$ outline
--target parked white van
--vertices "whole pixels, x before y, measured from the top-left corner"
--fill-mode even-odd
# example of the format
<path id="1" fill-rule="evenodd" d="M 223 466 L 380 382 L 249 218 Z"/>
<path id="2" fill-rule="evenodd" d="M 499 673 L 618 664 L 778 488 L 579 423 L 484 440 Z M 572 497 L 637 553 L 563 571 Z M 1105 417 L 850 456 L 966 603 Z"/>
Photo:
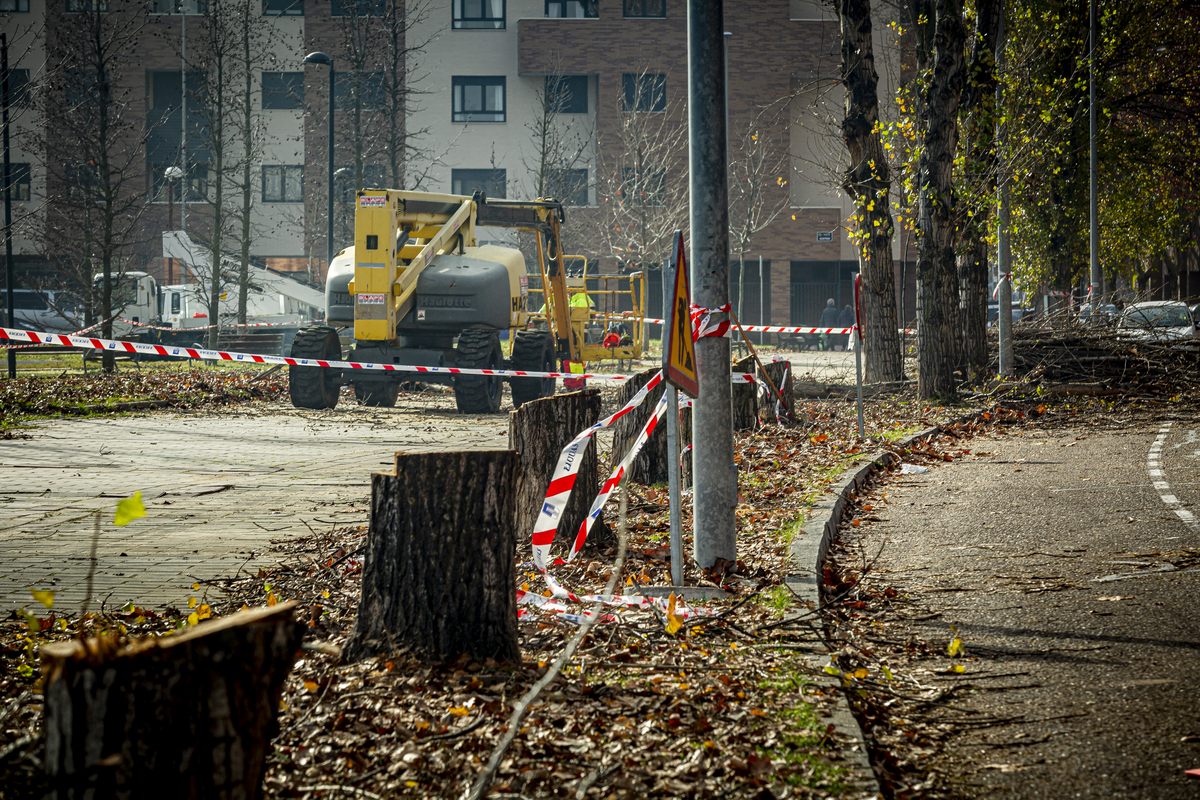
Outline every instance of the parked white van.
<path id="1" fill-rule="evenodd" d="M 82 321 L 82 309 L 78 299 L 73 293 L 63 290 L 48 290 L 14 289 L 14 309 L 15 325 L 11 327 L 54 333 L 72 333 L 84 327 Z M 7 307 L 7 290 L 0 290 L 0 318 L 6 317 Z"/>

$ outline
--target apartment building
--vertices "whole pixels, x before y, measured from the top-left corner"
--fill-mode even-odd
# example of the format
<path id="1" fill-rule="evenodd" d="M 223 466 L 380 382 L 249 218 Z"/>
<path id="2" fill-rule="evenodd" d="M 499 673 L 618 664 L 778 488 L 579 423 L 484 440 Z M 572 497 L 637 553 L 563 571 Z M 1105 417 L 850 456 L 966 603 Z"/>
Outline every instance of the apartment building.
<path id="1" fill-rule="evenodd" d="M 582 250 L 604 272 L 656 267 L 667 254 L 660 231 L 633 246 L 614 229 L 637 225 L 614 215 L 613 207 L 634 205 L 655 215 L 659 227 L 673 223 L 664 210 L 686 195 L 686 0 L 251 0 L 259 49 L 252 78 L 252 107 L 262 144 L 253 159 L 253 257 L 275 268 L 324 275 L 327 218 L 329 66 L 303 64 L 305 54 L 318 50 L 332 56 L 335 70 L 335 250 L 351 240 L 353 186 L 392 185 L 397 169 L 384 129 L 402 137 L 404 187 L 519 199 L 552 192 L 568 205 L 567 247 Z M 847 304 L 857 260 L 843 227 L 850 210 L 836 185 L 845 157 L 837 131 L 841 112 L 838 27 L 825 6 L 814 0 L 741 0 L 726 6 L 731 181 L 758 185 L 771 219 L 746 242 L 731 241 L 731 258 L 746 255 L 744 321 L 758 323 L 760 302 L 770 324 L 813 324 L 828 298 Z M 188 186 L 187 230 L 202 239 L 210 234 L 213 155 L 204 148 L 205 117 L 190 107 L 184 127 L 182 52 L 186 47 L 190 71 L 204 67 L 206 0 L 0 0 L 0 23 L 9 35 L 15 96 L 44 97 L 65 65 L 48 63 L 46 42 L 69 27 L 80 4 L 132 13 L 135 26 L 120 78 L 131 98 L 128 114 L 146 120 L 136 162 L 143 174 L 133 182 L 144 195 L 144 231 L 137 246 L 141 265 L 165 279 L 180 279 L 161 258 L 161 231 L 180 226 L 183 184 Z M 47 185 L 63 166 L 49 163 L 37 101 L 15 112 L 13 196 L 27 217 L 46 216 Z M 661 135 L 647 171 L 629 166 L 629 120 L 640 117 L 675 135 Z M 46 246 L 31 224 L 16 241 L 19 263 L 27 271 L 45 267 Z M 876 36 L 882 95 L 894 91 L 895 81 L 885 27 Z M 181 163 L 187 146 L 188 180 L 169 183 L 166 170 Z M 650 275 L 650 310 L 659 302 L 657 275 Z M 400 39 L 387 40 L 387 24 L 401 20 Z M 400 79 L 388 78 L 399 57 Z M 483 231 L 495 241 L 512 234 Z M 358 92 L 345 91 L 358 74 Z M 757 151 L 760 170 L 748 169 Z"/>

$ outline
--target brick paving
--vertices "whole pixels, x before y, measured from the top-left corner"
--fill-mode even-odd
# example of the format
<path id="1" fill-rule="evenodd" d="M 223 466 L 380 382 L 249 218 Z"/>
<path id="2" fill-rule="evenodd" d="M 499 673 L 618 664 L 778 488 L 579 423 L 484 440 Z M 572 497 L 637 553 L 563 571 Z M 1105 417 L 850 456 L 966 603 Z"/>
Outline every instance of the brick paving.
<path id="1" fill-rule="evenodd" d="M 443 408 L 368 409 L 352 406 L 327 412 L 304 412 L 285 407 L 226 410 L 216 413 L 168 413 L 39 421 L 28 438 L 0 442 L 0 613 L 32 603 L 29 587 L 56 590 L 56 609 L 78 609 L 83 599 L 95 514 L 102 512 L 92 607 L 104 600 L 110 608 L 131 601 L 150 608 L 184 604 L 195 579 L 229 576 L 271 561 L 271 540 L 367 522 L 370 473 L 391 469 L 395 451 L 421 452 L 442 449 L 487 449 L 507 447 L 508 416 L 465 417 Z M 117 500 L 141 490 L 148 514 L 121 529 L 111 524 Z"/>

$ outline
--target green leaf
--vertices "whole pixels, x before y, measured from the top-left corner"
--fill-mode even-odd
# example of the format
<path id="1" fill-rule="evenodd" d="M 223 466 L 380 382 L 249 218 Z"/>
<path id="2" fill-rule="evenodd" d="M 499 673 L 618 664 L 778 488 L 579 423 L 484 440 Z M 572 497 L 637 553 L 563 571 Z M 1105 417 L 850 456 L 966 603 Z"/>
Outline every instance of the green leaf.
<path id="1" fill-rule="evenodd" d="M 146 510 L 142 500 L 141 491 L 134 493 L 131 497 L 121 500 L 117 504 L 114 520 L 114 524 L 118 526 L 125 526 L 135 519 L 146 516 Z"/>
<path id="2" fill-rule="evenodd" d="M 33 598 L 48 609 L 52 609 L 54 604 L 55 594 L 54 590 L 38 590 L 31 588 L 29 590 Z"/>

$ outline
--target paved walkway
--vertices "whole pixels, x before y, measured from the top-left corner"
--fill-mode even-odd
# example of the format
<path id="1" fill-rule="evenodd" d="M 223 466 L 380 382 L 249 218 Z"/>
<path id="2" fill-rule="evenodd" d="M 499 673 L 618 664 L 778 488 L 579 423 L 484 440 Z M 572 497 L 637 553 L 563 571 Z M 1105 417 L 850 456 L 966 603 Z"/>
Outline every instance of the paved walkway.
<path id="1" fill-rule="evenodd" d="M 487 449 L 507 446 L 507 414 L 467 418 L 449 410 L 406 409 L 380 410 L 351 407 L 330 412 L 302 412 L 284 408 L 73 419 L 37 423 L 29 439 L 0 441 L 0 468 L 5 476 L 0 489 L 0 612 L 32 603 L 29 587 L 57 590 L 56 608 L 78 608 L 83 598 L 96 510 L 102 511 L 93 603 L 106 600 L 109 607 L 132 601 L 150 607 L 185 604 L 194 577 L 226 576 L 271 560 L 265 553 L 272 539 L 367 522 L 370 473 L 391 469 L 395 451 L 420 452 L 441 449 Z M 111 524 L 117 500 L 141 490 L 148 514 L 122 529 Z"/>
<path id="2" fill-rule="evenodd" d="M 961 796 L 1040 798 L 1192 798 L 1200 796 L 1200 783 L 1183 772 L 1200 766 L 1200 698 L 1194 689 L 1200 681 L 1200 534 L 1195 517 L 1200 511 L 1200 419 L 1184 416 L 1093 428 L 1080 418 L 1072 426 L 966 440 L 972 455 L 915 476 L 895 476 L 873 492 L 880 519 L 840 536 L 858 539 L 875 562 L 873 581 L 896 587 L 902 600 L 875 620 L 874 634 L 892 642 L 926 641 L 935 662 L 957 632 L 967 648 L 966 673 L 953 680 L 907 662 L 905 653 L 894 663 L 927 683 L 959 684 L 948 718 L 1002 719 L 1010 722 L 960 728 L 933 764 Z"/>

